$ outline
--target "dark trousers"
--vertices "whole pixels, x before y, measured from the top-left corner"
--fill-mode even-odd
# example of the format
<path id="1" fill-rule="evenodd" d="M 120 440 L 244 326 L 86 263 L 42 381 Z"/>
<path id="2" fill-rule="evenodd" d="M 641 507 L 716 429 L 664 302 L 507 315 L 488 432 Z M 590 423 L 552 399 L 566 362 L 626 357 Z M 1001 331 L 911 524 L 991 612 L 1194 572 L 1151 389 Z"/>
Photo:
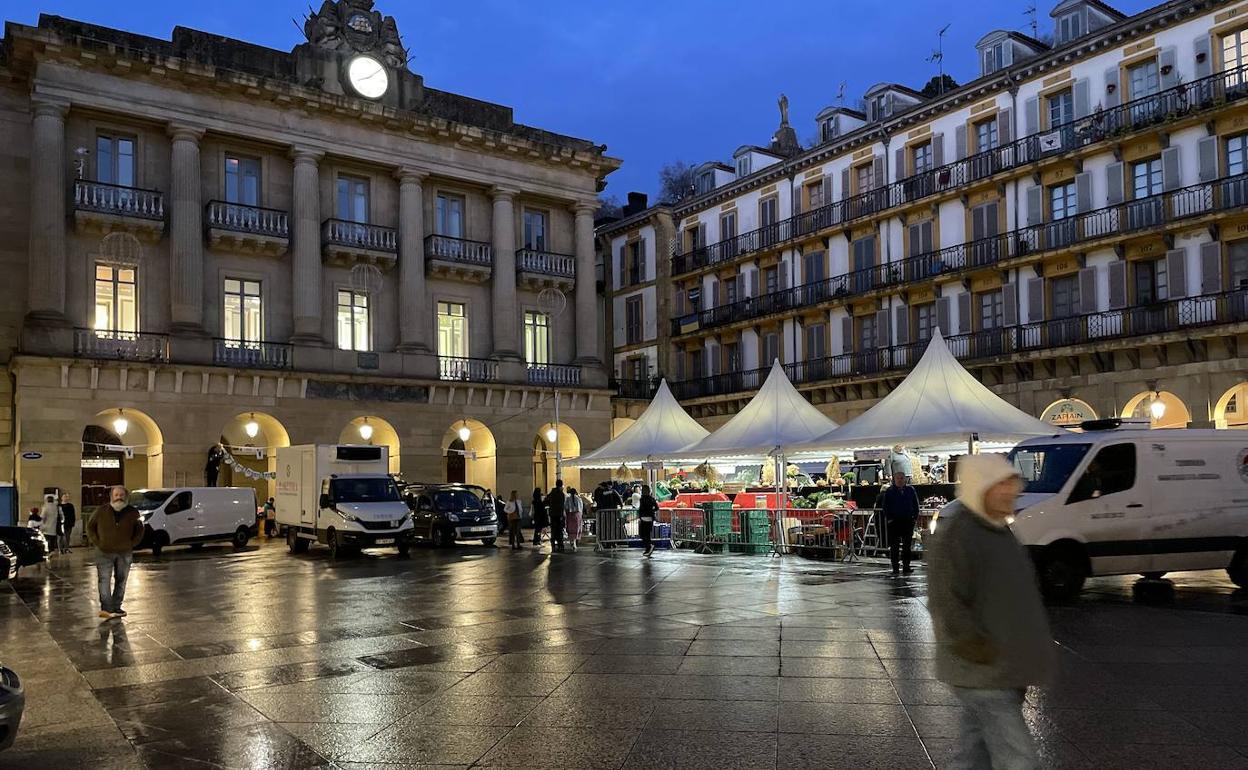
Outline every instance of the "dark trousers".
<path id="1" fill-rule="evenodd" d="M 653 521 L 643 519 L 639 521 L 639 532 L 643 548 L 648 549 L 653 547 L 652 539 Z"/>
<path id="2" fill-rule="evenodd" d="M 552 550 L 556 549 L 560 550 L 564 550 L 564 520 L 563 516 L 551 516 L 550 526 L 551 530 L 551 538 Z"/>
<path id="3" fill-rule="evenodd" d="M 536 546 L 541 544 L 541 534 L 542 530 L 546 525 L 543 521 L 535 519 L 534 522 L 534 528 L 533 545 Z"/>
<path id="4" fill-rule="evenodd" d="M 889 547 L 890 562 L 894 571 L 898 569 L 900 550 L 900 560 L 903 568 L 909 571 L 910 567 L 915 519 L 897 519 L 890 521 L 886 521 L 887 535 Z"/>
<path id="5" fill-rule="evenodd" d="M 521 530 L 520 520 L 508 520 L 509 545 L 513 547 L 517 547 L 523 544 L 523 534 Z"/>

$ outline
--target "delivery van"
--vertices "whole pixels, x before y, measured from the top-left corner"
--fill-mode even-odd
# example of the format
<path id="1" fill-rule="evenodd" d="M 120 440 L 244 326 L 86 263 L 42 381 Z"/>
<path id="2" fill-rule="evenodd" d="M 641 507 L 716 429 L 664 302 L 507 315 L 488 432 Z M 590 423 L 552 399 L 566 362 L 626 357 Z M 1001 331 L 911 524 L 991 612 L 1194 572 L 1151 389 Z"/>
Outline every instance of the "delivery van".
<path id="1" fill-rule="evenodd" d="M 1044 593 L 1056 599 L 1077 595 L 1088 576 L 1135 574 L 1156 578 L 1175 571 L 1225 569 L 1235 585 L 1248 588 L 1248 432 L 1198 429 L 1152 430 L 1115 419 L 1082 423 L 1083 431 L 1023 441 L 1008 454 L 1025 483 L 1011 528 L 1032 553 Z"/>
<path id="2" fill-rule="evenodd" d="M 189 545 L 193 548 L 201 547 L 205 542 L 230 541 L 236 549 L 242 549 L 257 530 L 257 504 L 254 489 L 247 487 L 186 487 L 163 489 L 141 489 L 130 492 L 129 503 L 139 510 L 144 526 L 144 539 L 138 548 L 150 548 L 153 554 L 159 556 L 163 548 L 170 545 Z"/>
<path id="3" fill-rule="evenodd" d="M 314 541 L 327 545 L 334 558 L 356 553 L 362 548 L 395 547 L 400 555 L 408 554 L 413 534 L 413 524 L 410 512 L 388 470 L 388 448 L 384 446 L 336 445 L 301 445 L 277 448 L 276 521 L 286 537 L 289 551 L 302 554 Z"/>

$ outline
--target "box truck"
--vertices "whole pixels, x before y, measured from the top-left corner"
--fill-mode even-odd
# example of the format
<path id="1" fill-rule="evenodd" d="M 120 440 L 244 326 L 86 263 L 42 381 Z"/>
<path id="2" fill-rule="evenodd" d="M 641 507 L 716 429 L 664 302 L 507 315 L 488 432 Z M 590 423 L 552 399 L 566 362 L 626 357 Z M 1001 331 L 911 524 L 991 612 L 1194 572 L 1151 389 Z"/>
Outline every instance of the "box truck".
<path id="1" fill-rule="evenodd" d="M 335 558 L 356 552 L 363 548 L 396 547 L 400 555 L 407 555 L 414 530 L 410 512 L 388 470 L 388 448 L 383 446 L 337 445 L 300 445 L 277 448 L 276 517 L 292 553 L 303 553 L 313 541 L 327 545 Z"/>

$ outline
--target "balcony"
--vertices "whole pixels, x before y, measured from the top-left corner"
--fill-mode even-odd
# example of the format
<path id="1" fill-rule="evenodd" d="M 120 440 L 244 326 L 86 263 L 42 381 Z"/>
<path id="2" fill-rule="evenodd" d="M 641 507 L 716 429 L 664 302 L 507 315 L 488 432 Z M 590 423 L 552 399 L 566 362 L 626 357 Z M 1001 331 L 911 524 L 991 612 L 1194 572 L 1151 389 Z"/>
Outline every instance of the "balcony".
<path id="1" fill-rule="evenodd" d="M 128 332 L 74 328 L 74 352 L 76 356 L 87 358 L 145 362 L 165 362 L 169 360 L 169 335 L 138 332 Z"/>
<path id="2" fill-rule="evenodd" d="M 1061 221 L 1041 223 L 878 266 L 688 314 L 670 321 L 673 336 L 730 325 L 834 300 L 842 300 L 906 284 L 1030 260 L 1079 246 L 1086 247 L 1097 241 L 1118 242 L 1125 236 L 1136 236 L 1209 215 L 1236 210 L 1248 204 L 1248 173 L 1198 184 L 1077 214 Z"/>
<path id="3" fill-rule="evenodd" d="M 398 235 L 395 229 L 381 226 L 337 219 L 326 219 L 322 226 L 323 259 L 328 263 L 349 266 L 357 264 L 370 264 L 386 270 L 397 263 Z"/>
<path id="4" fill-rule="evenodd" d="M 528 364 L 526 379 L 529 384 L 552 388 L 563 387 L 578 387 L 581 383 L 581 367 L 572 365 L 542 364 Z"/>
<path id="5" fill-rule="evenodd" d="M 433 234 L 425 237 L 425 260 L 428 273 L 436 277 L 453 279 L 473 283 L 482 283 L 490 279 L 492 272 L 493 257 L 491 244 L 443 235 Z"/>
<path id="6" fill-rule="evenodd" d="M 540 290 L 546 288 L 558 288 L 567 292 L 573 288 L 575 280 L 575 256 L 525 248 L 516 252 L 516 264 L 518 285 L 533 290 Z"/>
<path id="7" fill-rule="evenodd" d="M 657 392 L 659 385 L 659 381 L 656 377 L 651 379 L 621 379 L 612 381 L 611 386 L 616 390 L 616 397 L 620 399 L 651 400 Z"/>
<path id="8" fill-rule="evenodd" d="M 155 191 L 81 179 L 75 179 L 73 190 L 73 207 L 75 228 L 79 233 L 101 236 L 116 232 L 127 232 L 144 241 L 154 242 L 160 239 L 165 229 L 163 193 Z"/>
<path id="9" fill-rule="evenodd" d="M 499 364 L 496 360 L 458 357 L 438 356 L 438 362 L 439 380 L 452 381 L 490 383 L 498 381 L 499 369 Z"/>
<path id="10" fill-rule="evenodd" d="M 280 369 L 293 369 L 293 346 L 289 344 L 263 341 L 250 341 L 216 338 L 214 342 L 213 360 L 214 364 L 239 368 Z"/>
<path id="11" fill-rule="evenodd" d="M 287 212 L 278 210 L 214 200 L 207 203 L 205 214 L 207 236 L 210 247 L 238 253 L 260 256 L 279 256 L 285 253 L 289 244 L 289 218 Z"/>
<path id="12" fill-rule="evenodd" d="M 898 181 L 886 186 L 850 197 L 712 245 L 700 246 L 672 257 L 673 277 L 756 253 L 897 207 L 906 205 L 983 180 L 1001 173 L 1046 159 L 1061 156 L 1105 140 L 1123 140 L 1130 134 L 1167 122 L 1225 106 L 1248 97 L 1248 64 L 1186 83 L 1072 121 Z"/>
<path id="13" fill-rule="evenodd" d="M 989 361 L 1007 356 L 1012 358 L 1054 355 L 1053 350 L 1077 345 L 1096 344 L 1099 351 L 1106 350 L 1107 343 L 1137 341 L 1156 335 L 1171 333 L 1189 333 L 1198 329 L 1231 324 L 1248 324 L 1248 289 L 1227 291 L 1139 306 L 1024 324 L 946 337 L 945 342 L 956 358 L 965 361 Z M 926 348 L 926 342 L 912 343 L 785 364 L 786 374 L 795 385 L 829 385 L 887 374 L 901 376 L 916 364 Z M 673 393 L 682 400 L 753 391 L 760 387 L 768 372 L 766 368 L 671 382 Z"/>

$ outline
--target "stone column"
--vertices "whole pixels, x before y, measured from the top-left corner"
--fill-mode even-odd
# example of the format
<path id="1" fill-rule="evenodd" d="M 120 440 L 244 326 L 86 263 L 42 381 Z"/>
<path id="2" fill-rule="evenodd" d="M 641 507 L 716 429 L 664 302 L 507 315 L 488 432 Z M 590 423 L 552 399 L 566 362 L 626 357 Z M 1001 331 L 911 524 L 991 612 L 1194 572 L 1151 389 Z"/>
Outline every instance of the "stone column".
<path id="1" fill-rule="evenodd" d="M 597 205 L 583 202 L 574 205 L 575 265 L 575 293 L 576 363 L 583 365 L 601 365 L 601 356 L 598 343 L 597 304 L 594 228 L 593 219 Z"/>
<path id="2" fill-rule="evenodd" d="M 169 204 L 170 222 L 170 291 L 172 327 L 175 333 L 203 334 L 203 282 L 204 278 L 202 205 L 200 192 L 202 180 L 199 144 L 204 132 L 202 128 L 172 123 L 167 130 L 172 138 L 171 167 L 171 184 Z"/>
<path id="3" fill-rule="evenodd" d="M 519 354 L 517 328 L 520 324 L 517 314 L 515 247 L 516 229 L 514 214 L 514 199 L 516 191 L 495 186 L 491 191 L 493 196 L 492 237 L 493 260 L 492 279 L 493 356 L 499 359 L 518 360 Z"/>
<path id="4" fill-rule="evenodd" d="M 290 152 L 294 162 L 293 179 L 292 246 L 291 250 L 293 325 L 292 343 L 319 345 L 324 343 L 322 328 L 320 204 L 320 183 L 318 162 L 324 153 L 309 148 L 297 147 Z"/>
<path id="5" fill-rule="evenodd" d="M 68 103 L 35 96 L 32 105 L 32 137 L 30 161 L 31 191 L 31 207 L 29 221 L 29 320 L 51 325 L 66 325 L 66 229 L 65 116 L 68 110 Z"/>
<path id="6" fill-rule="evenodd" d="M 399 350 L 406 353 L 429 353 L 430 327 L 432 322 L 427 299 L 424 257 L 424 240 L 425 236 L 422 182 L 427 175 L 423 172 L 404 168 L 395 172 L 399 182 L 399 258 L 400 290 L 399 294 L 400 330 Z"/>

